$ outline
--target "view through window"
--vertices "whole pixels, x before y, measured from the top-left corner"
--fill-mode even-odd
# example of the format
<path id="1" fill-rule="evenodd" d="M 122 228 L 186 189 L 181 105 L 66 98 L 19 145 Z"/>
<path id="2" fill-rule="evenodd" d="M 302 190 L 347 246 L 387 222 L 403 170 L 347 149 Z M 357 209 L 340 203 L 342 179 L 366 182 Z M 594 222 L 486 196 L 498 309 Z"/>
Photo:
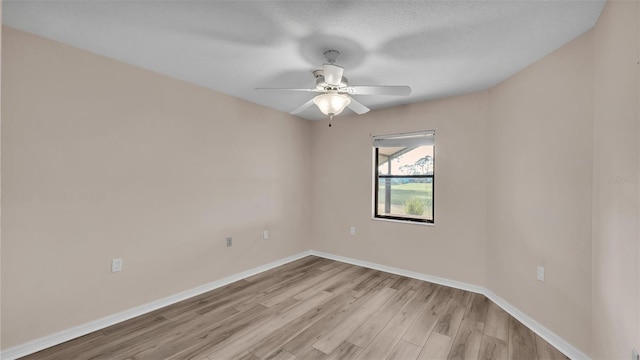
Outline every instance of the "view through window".
<path id="1" fill-rule="evenodd" d="M 426 132 L 381 136 L 374 137 L 373 146 L 375 153 L 375 162 L 374 217 L 379 218 L 417 222 L 434 223 L 434 139 L 435 135 L 433 131 Z"/>

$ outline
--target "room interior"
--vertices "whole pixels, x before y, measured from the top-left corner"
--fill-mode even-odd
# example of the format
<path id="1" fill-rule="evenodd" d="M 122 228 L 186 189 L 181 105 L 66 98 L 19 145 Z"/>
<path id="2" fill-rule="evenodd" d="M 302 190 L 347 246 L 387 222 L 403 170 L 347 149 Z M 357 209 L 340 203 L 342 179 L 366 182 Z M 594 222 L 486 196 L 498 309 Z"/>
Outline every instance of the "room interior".
<path id="1" fill-rule="evenodd" d="M 629 359 L 640 344 L 640 2 L 636 1 L 608 1 L 591 29 L 501 81 L 473 91 L 408 103 L 382 99 L 363 116 L 344 111 L 329 128 L 326 117 L 318 112 L 296 116 L 286 113 L 310 98 L 270 93 L 260 100 L 287 107 L 285 111 L 130 64 L 8 26 L 2 21 L 1 252 L 1 358 L 16 358 L 309 255 L 365 266 L 484 294 L 571 358 Z M 372 136 L 425 130 L 436 130 L 435 225 L 420 225 L 372 220 Z M 123 271 L 111 273 L 111 259 L 123 258 Z M 536 266 L 546 267 L 546 281 L 536 281 Z M 226 247 L 226 238 L 233 237 L 233 246 Z"/>

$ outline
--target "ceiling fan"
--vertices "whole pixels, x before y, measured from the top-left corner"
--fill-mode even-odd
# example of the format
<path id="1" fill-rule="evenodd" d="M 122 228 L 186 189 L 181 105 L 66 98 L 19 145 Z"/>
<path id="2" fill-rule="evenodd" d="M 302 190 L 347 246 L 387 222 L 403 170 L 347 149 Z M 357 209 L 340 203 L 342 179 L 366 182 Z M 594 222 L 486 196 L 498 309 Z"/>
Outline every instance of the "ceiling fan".
<path id="1" fill-rule="evenodd" d="M 323 68 L 312 71 L 316 81 L 315 88 L 306 89 L 302 88 L 258 88 L 255 90 L 268 90 L 289 91 L 310 92 L 321 93 L 291 112 L 291 114 L 296 114 L 305 110 L 314 104 L 318 107 L 321 112 L 326 115 L 332 120 L 334 116 L 339 114 L 347 107 L 358 114 L 363 114 L 371 110 L 348 95 L 384 95 L 407 96 L 412 92 L 410 86 L 371 86 L 349 85 L 347 78 L 343 76 L 344 68 L 336 64 L 336 60 L 340 53 L 338 50 L 329 50 L 323 53 L 328 63 L 323 64 Z"/>

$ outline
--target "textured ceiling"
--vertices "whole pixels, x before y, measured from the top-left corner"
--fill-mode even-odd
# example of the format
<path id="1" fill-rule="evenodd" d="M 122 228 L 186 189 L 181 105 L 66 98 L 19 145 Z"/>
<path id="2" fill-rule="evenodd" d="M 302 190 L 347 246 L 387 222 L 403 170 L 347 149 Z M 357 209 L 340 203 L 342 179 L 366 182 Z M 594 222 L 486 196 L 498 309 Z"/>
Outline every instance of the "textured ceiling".
<path id="1" fill-rule="evenodd" d="M 27 1 L 3 0 L 3 24 L 238 97 L 288 113 L 312 97 L 313 93 L 268 92 L 253 90 L 257 87 L 311 87 L 315 84 L 311 72 L 324 62 L 323 51 L 337 48 L 342 54 L 336 62 L 345 67 L 345 75 L 353 85 L 410 85 L 413 91 L 410 97 L 376 96 L 353 96 L 361 103 L 375 109 L 472 92 L 493 86 L 593 27 L 604 5 L 604 1 L 250 1 L 116 1 L 95 0 L 74 1 Z M 298 115 L 308 119 L 324 118 L 315 106 Z"/>

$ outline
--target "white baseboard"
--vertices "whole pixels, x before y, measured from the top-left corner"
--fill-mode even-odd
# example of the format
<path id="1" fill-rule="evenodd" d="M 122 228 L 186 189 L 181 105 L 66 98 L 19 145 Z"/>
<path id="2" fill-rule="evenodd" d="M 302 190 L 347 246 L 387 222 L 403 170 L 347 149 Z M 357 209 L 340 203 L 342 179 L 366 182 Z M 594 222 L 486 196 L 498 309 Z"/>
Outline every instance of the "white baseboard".
<path id="1" fill-rule="evenodd" d="M 578 349 L 491 291 L 481 286 L 434 276 L 374 263 L 313 250 L 309 250 L 286 258 L 281 259 L 174 295 L 115 314 L 47 336 L 5 350 L 0 353 L 0 359 L 13 360 L 62 343 L 135 317 L 218 288 L 301 258 L 312 255 L 395 274 L 472 292 L 484 295 L 534 332 L 543 339 L 570 358 L 576 360 L 589 359 L 589 357 Z"/>
<path id="2" fill-rule="evenodd" d="M 311 255 L 311 251 L 306 251 L 301 253 L 271 262 L 225 278 L 152 302 L 127 310 L 81 325 L 56 333 L 4 350 L 0 354 L 0 359 L 7 360 L 13 360 L 42 350 L 107 327 L 181 301 L 229 284 L 268 270 L 305 257 Z"/>
<path id="3" fill-rule="evenodd" d="M 554 333 L 491 291 L 485 288 L 480 286 L 439 277 L 435 276 L 427 275 L 411 271 L 360 260 L 318 251 L 312 250 L 311 255 L 322 257 L 359 266 L 365 267 L 412 278 L 476 293 L 484 295 L 530 329 L 539 336 L 571 359 L 578 360 L 589 360 L 588 356 Z"/>

